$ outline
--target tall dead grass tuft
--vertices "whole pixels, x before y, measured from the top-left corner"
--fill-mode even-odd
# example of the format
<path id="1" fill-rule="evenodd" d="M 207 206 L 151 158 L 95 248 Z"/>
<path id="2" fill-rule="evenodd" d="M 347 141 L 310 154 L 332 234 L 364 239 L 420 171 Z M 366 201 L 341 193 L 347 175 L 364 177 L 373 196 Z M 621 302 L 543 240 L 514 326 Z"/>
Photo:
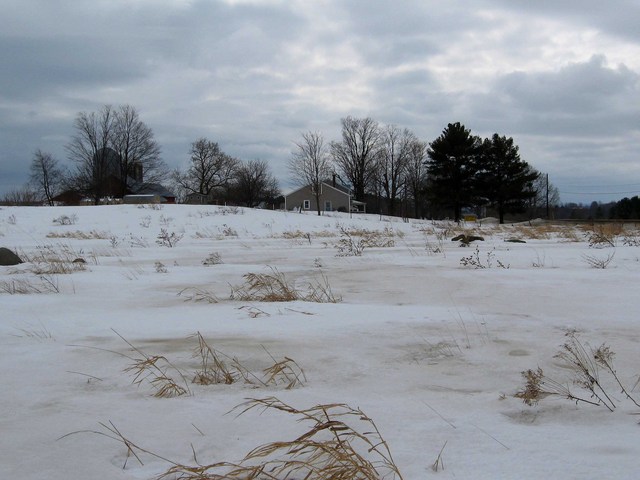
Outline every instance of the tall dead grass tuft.
<path id="1" fill-rule="evenodd" d="M 336 245 L 338 252 L 337 256 L 361 256 L 365 248 L 386 248 L 395 246 L 394 232 L 391 228 L 387 227 L 382 231 L 363 229 L 359 229 L 353 228 L 349 229 L 339 225 L 340 237 Z"/>
<path id="2" fill-rule="evenodd" d="M 224 384 L 231 384 L 235 383 L 240 375 L 237 370 L 228 367 L 222 358 L 222 354 L 211 347 L 209 345 L 199 331 L 190 337 L 197 339 L 197 345 L 194 351 L 193 356 L 200 359 L 200 368 L 195 374 L 192 382 L 201 385 Z"/>
<path id="3" fill-rule="evenodd" d="M 623 236 L 623 245 L 633 247 L 639 247 L 640 245 L 640 232 L 636 230 L 632 231 L 630 231 L 626 232 Z"/>
<path id="4" fill-rule="evenodd" d="M 188 384 L 182 372 L 169 361 L 166 357 L 159 355 L 152 356 L 147 354 L 132 344 L 121 335 L 117 331 L 113 330 L 126 344 L 130 346 L 137 356 L 126 356 L 134 362 L 123 370 L 133 375 L 132 383 L 139 386 L 144 382 L 148 382 L 155 391 L 154 396 L 160 398 L 170 398 L 184 395 L 191 394 Z"/>
<path id="5" fill-rule="evenodd" d="M 21 256 L 26 262 L 31 264 L 29 269 L 36 275 L 69 274 L 80 271 L 85 271 L 87 262 L 83 259 L 85 253 L 81 250 L 76 250 L 70 246 L 65 244 L 57 244 L 55 245 L 46 245 L 38 246 L 35 252 L 31 254 L 21 253 Z M 96 256 L 89 256 L 90 260 L 95 264 L 98 264 Z"/>
<path id="6" fill-rule="evenodd" d="M 307 284 L 307 292 L 302 292 L 280 272 L 275 267 L 269 267 L 269 273 L 249 273 L 244 275 L 245 283 L 237 286 L 231 286 L 230 300 L 270 302 L 281 302 L 304 301 L 320 303 L 337 303 L 342 299 L 332 293 L 327 277 L 323 275 L 321 281 Z"/>
<path id="7" fill-rule="evenodd" d="M 603 258 L 592 255 L 582 255 L 583 260 L 592 268 L 599 269 L 606 269 L 610 264 L 612 262 L 615 255 L 615 251 L 607 255 L 607 257 Z"/>
<path id="8" fill-rule="evenodd" d="M 522 400 L 528 405 L 535 405 L 542 399 L 551 395 L 557 395 L 576 402 L 605 407 L 612 412 L 617 408 L 619 400 L 609 393 L 608 387 L 601 376 L 603 369 L 615 380 L 617 388 L 636 406 L 640 405 L 632 396 L 630 392 L 621 381 L 613 365 L 614 354 L 609 347 L 604 344 L 595 349 L 584 343 L 572 332 L 568 332 L 566 341 L 555 356 L 563 362 L 563 366 L 574 374 L 571 383 L 579 387 L 584 394 L 575 394 L 570 390 L 569 386 L 548 377 L 539 366 L 536 370 L 528 370 L 522 373 L 525 380 L 525 387 L 514 395 Z"/>
<path id="9" fill-rule="evenodd" d="M 51 332 L 44 326 L 41 322 L 39 326 L 29 326 L 29 328 L 17 328 L 19 333 L 13 334 L 13 336 L 21 338 L 27 338 L 36 340 L 40 341 L 49 340 L 53 340 L 53 336 Z"/>
<path id="10" fill-rule="evenodd" d="M 263 348 L 271 358 L 274 363 L 271 367 L 267 368 L 263 371 L 265 375 L 264 384 L 277 386 L 282 384 L 286 384 L 286 389 L 289 390 L 298 386 L 303 386 L 307 380 L 303 370 L 294 360 L 288 357 L 284 357 L 284 359 L 279 361 L 275 359 L 267 349 L 263 345 Z"/>
<path id="11" fill-rule="evenodd" d="M 231 296 L 231 300 L 250 301 L 275 302 L 286 302 L 295 301 L 300 299 L 299 293 L 296 291 L 295 286 L 286 279 L 285 275 L 273 267 L 269 267 L 271 273 L 249 273 L 244 275 L 245 282 L 243 285 L 232 287 Z"/>
<path id="12" fill-rule="evenodd" d="M 53 218 L 53 223 L 59 225 L 73 225 L 78 222 L 78 218 L 76 214 L 71 214 L 73 215 L 62 215 L 54 219 Z"/>
<path id="13" fill-rule="evenodd" d="M 220 302 L 217 297 L 212 291 L 196 287 L 187 287 L 179 292 L 178 295 L 179 296 L 185 297 L 185 301 L 204 302 L 212 304 Z"/>
<path id="14" fill-rule="evenodd" d="M 370 480 L 389 479 L 403 479 L 389 448 L 373 420 L 362 411 L 341 403 L 317 405 L 307 409 L 297 409 L 272 396 L 264 399 L 251 399 L 235 408 L 241 416 L 251 410 L 276 411 L 293 416 L 296 421 L 309 424 L 308 430 L 293 440 L 271 442 L 252 449 L 240 462 L 219 462 L 207 465 L 199 464 L 195 466 L 175 465 L 161 475 L 159 479 L 172 478 L 177 480 L 200 479 L 204 480 L 241 479 L 271 479 L 341 480 L 362 479 Z"/>
<path id="15" fill-rule="evenodd" d="M 197 340 L 197 345 L 192 356 L 200 359 L 200 367 L 193 379 L 193 383 L 204 385 L 223 384 L 230 385 L 240 381 L 257 386 L 265 387 L 270 385 L 277 386 L 285 385 L 286 390 L 305 385 L 307 380 L 303 370 L 293 359 L 286 357 L 282 360 L 277 360 L 264 346 L 262 347 L 274 363 L 263 370 L 263 378 L 261 378 L 240 362 L 237 358 L 229 356 L 209 345 L 199 331 L 190 337 Z"/>
<path id="16" fill-rule="evenodd" d="M 304 296 L 303 300 L 316 303 L 340 303 L 342 299 L 341 295 L 335 295 L 332 290 L 327 277 L 323 274 L 321 274 L 321 278 L 313 283 L 308 284 L 307 294 Z"/>
<path id="17" fill-rule="evenodd" d="M 44 294 L 49 293 L 60 293 L 60 287 L 57 278 L 51 274 L 42 274 L 37 276 L 38 282 L 30 279 L 26 280 L 22 279 L 6 281 L 0 281 L 0 291 L 12 295 Z"/>
<path id="18" fill-rule="evenodd" d="M 121 432 L 111 420 L 108 424 L 102 422 L 98 422 L 102 430 L 81 430 L 68 433 L 58 438 L 58 441 L 74 435 L 85 433 L 89 433 L 106 437 L 116 441 L 120 443 L 126 447 L 126 454 L 124 463 L 122 467 L 123 471 L 125 469 L 130 458 L 135 458 L 142 467 L 144 464 L 139 454 L 144 453 L 168 463 L 178 466 L 177 463 L 139 446 L 134 443 Z"/>
<path id="19" fill-rule="evenodd" d="M 293 440 L 270 442 L 254 448 L 239 462 L 224 461 L 208 464 L 201 464 L 193 453 L 195 465 L 184 465 L 139 446 L 121 432 L 112 421 L 99 423 L 101 429 L 74 431 L 62 436 L 58 441 L 76 434 L 87 433 L 104 436 L 121 444 L 127 449 L 122 469 L 126 468 L 129 458 L 135 458 L 141 466 L 143 453 L 171 465 L 169 469 L 158 476 L 157 480 L 169 479 L 176 480 L 282 480 L 286 479 L 325 480 L 403 480 L 389 447 L 373 420 L 362 411 L 341 403 L 317 405 L 307 409 L 297 409 L 273 397 L 261 399 L 251 399 L 233 409 L 240 416 L 254 409 L 276 411 L 292 416 L 297 422 L 309 424 L 307 431 Z M 438 458 L 441 463 L 442 448 Z"/>
<path id="20" fill-rule="evenodd" d="M 617 239 L 624 231 L 623 225 L 618 223 L 607 223 L 603 224 L 595 224 L 585 232 L 585 236 L 591 248 L 615 247 Z"/>
<path id="21" fill-rule="evenodd" d="M 85 232 L 78 230 L 74 231 L 58 232 L 51 232 L 46 235 L 47 238 L 68 238 L 81 240 L 104 239 L 109 239 L 113 236 L 109 233 L 96 230 L 92 230 L 89 232 Z"/>
<path id="22" fill-rule="evenodd" d="M 133 363 L 123 371 L 130 373 L 134 376 L 132 383 L 139 385 L 147 380 L 155 390 L 154 396 L 161 398 L 171 398 L 181 396 L 190 393 L 188 387 L 183 387 L 177 383 L 175 379 L 168 374 L 169 368 L 176 368 L 163 356 L 149 356 L 145 355 L 144 358 L 135 359 Z"/>
<path id="23" fill-rule="evenodd" d="M 577 242 L 581 241 L 580 232 L 576 227 L 570 224 L 538 223 L 540 224 L 523 225 L 519 225 L 512 227 L 512 231 L 522 238 L 524 239 L 539 240 L 550 239 L 555 237 L 570 242 Z"/>

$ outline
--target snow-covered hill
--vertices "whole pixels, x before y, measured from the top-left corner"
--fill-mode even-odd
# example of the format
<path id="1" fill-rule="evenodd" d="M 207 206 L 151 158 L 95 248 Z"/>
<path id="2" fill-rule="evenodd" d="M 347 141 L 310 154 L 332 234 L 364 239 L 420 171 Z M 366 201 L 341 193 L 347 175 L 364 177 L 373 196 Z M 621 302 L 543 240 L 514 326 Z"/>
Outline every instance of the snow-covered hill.
<path id="1" fill-rule="evenodd" d="M 0 267 L 0 478 L 49 479 L 152 479 L 168 470 L 174 462 L 185 465 L 238 462 L 253 448 L 271 441 L 290 440 L 305 431 L 302 424 L 277 411 L 226 414 L 246 399 L 275 397 L 298 409 L 336 402 L 362 409 L 378 426 L 404 479 L 445 478 L 599 478 L 637 478 L 640 447 L 637 441 L 639 408 L 621 392 L 614 378 L 600 368 L 601 381 L 616 411 L 550 395 L 531 407 L 513 395 L 525 387 L 521 371 L 541 367 L 547 376 L 589 400 L 589 393 L 571 382 L 577 376 L 557 354 L 572 337 L 588 353 L 605 342 L 613 352 L 618 377 L 634 398 L 640 398 L 638 357 L 640 334 L 638 326 L 640 255 L 635 229 L 605 233 L 614 243 L 589 246 L 589 232 L 577 227 L 468 225 L 335 214 L 323 216 L 273 211 L 175 205 L 158 208 L 129 206 L 26 208 L 0 207 L 0 245 L 18 252 L 27 262 L 14 267 Z M 250 380 L 204 386 L 190 381 L 201 368 L 197 334 L 231 367 L 236 360 Z M 250 278 L 283 280 L 302 299 L 286 302 L 271 302 L 240 298 L 250 289 Z M 164 399 L 153 396 L 163 384 L 155 372 L 138 363 L 151 359 L 187 394 Z M 286 378 L 270 384 L 264 370 L 287 358 L 288 373 L 304 383 L 287 390 Z M 464 249 L 450 239 L 464 230 L 485 237 Z M 106 427 L 114 428 L 140 448 L 137 461 Z M 141 368 L 140 384 L 134 384 L 136 371 L 123 371 L 134 364 Z M 310 291 L 331 302 L 305 301 Z M 441 452 L 437 473 L 432 467 Z M 514 237 L 527 243 L 506 242 Z"/>

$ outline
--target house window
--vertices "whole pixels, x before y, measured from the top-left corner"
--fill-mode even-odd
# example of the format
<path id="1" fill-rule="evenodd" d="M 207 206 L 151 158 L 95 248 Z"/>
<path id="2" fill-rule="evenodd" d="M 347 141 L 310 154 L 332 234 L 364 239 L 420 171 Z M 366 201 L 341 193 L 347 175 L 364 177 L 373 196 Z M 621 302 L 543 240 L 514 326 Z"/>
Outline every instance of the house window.
<path id="1" fill-rule="evenodd" d="M 306 210 L 310 210 L 310 200 L 304 200 L 303 203 L 303 209 Z"/>
<path id="2" fill-rule="evenodd" d="M 325 206 L 324 210 L 327 211 L 332 211 L 332 205 L 331 201 L 325 201 Z"/>

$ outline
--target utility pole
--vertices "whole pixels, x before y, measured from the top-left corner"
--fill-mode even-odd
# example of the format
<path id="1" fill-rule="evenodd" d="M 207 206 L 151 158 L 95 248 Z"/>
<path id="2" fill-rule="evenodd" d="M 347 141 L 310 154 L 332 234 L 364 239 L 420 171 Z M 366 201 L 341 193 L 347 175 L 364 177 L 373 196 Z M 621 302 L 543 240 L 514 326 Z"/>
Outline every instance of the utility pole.
<path id="1" fill-rule="evenodd" d="M 549 199 L 549 175 L 547 172 L 546 177 L 546 217 L 548 221 L 550 218 Z"/>

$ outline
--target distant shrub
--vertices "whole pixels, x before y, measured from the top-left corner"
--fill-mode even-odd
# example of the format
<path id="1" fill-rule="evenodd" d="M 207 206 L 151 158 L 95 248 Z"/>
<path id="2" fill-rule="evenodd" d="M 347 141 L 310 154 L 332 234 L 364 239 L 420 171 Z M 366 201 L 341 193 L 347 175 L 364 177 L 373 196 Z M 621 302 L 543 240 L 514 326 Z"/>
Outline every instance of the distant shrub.
<path id="1" fill-rule="evenodd" d="M 583 260 L 587 263 L 590 267 L 598 269 L 606 269 L 612 261 L 615 255 L 615 251 L 607 255 L 604 259 L 593 255 L 582 255 Z"/>
<path id="2" fill-rule="evenodd" d="M 388 227 L 381 231 L 362 229 L 348 229 L 339 225 L 340 237 L 336 245 L 338 252 L 338 256 L 361 256 L 365 248 L 386 248 L 395 246 L 395 242 L 393 238 L 394 232 Z"/>
<path id="3" fill-rule="evenodd" d="M 155 264 L 154 263 L 156 273 L 167 273 L 168 271 L 166 267 L 162 262 L 158 261 L 156 261 Z"/>
<path id="4" fill-rule="evenodd" d="M 53 218 L 53 223 L 59 225 L 74 225 L 77 221 L 78 219 L 76 214 L 73 214 L 69 216 L 65 215 L 62 215 L 54 219 Z"/>
<path id="5" fill-rule="evenodd" d="M 141 227 L 145 228 L 149 228 L 149 227 L 151 223 L 151 216 L 147 215 L 147 216 L 142 217 L 139 223 Z"/>
<path id="6" fill-rule="evenodd" d="M 502 263 L 499 259 L 496 259 L 495 256 L 494 249 L 486 253 L 486 260 L 483 261 L 480 255 L 479 247 L 477 245 L 474 252 L 471 255 L 460 258 L 460 265 L 467 268 L 480 269 L 491 268 L 494 266 L 494 262 L 497 267 L 505 269 L 508 269 L 510 265 Z"/>
<path id="7" fill-rule="evenodd" d="M 203 261 L 203 265 L 208 266 L 222 264 L 223 262 L 221 256 L 218 252 L 213 252 Z"/>
<path id="8" fill-rule="evenodd" d="M 599 225 L 594 225 L 592 230 L 586 232 L 585 236 L 588 242 L 590 248 L 594 248 L 615 247 L 617 237 L 622 233 L 623 227 L 619 224 L 597 224 Z"/>
<path id="9" fill-rule="evenodd" d="M 74 231 L 58 232 L 51 232 L 46 235 L 47 238 L 69 238 L 82 240 L 99 239 L 109 239 L 111 236 L 111 234 L 107 232 L 103 232 L 95 230 L 91 230 L 90 232 L 83 232 L 79 230 Z"/>
<path id="10" fill-rule="evenodd" d="M 174 232 L 169 233 L 166 229 L 162 228 L 160 232 L 157 237 L 156 243 L 161 246 L 173 247 L 183 238 L 183 234 L 177 234 Z"/>

